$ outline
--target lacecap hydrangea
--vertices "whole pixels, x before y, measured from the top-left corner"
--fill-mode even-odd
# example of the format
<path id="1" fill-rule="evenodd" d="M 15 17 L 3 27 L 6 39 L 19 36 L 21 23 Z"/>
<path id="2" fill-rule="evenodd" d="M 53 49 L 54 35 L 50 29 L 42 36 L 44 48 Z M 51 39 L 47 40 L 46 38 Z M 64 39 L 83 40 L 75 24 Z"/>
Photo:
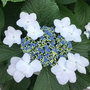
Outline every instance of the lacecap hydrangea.
<path id="1" fill-rule="evenodd" d="M 20 15 L 20 19 L 16 22 L 18 26 L 22 27 L 27 31 L 27 35 L 24 37 L 20 38 L 22 33 L 18 30 L 16 30 L 13 28 L 13 32 L 8 28 L 7 32 L 5 32 L 5 36 L 6 36 L 3 41 L 4 44 L 9 45 L 10 48 L 14 43 L 20 44 L 22 51 L 24 54 L 22 58 L 16 57 L 12 57 L 10 61 L 11 61 L 11 63 L 8 68 L 7 71 L 12 77 L 13 75 L 14 80 L 19 83 L 24 77 L 28 77 L 27 78 L 31 77 L 34 73 L 39 72 L 40 72 L 43 67 L 51 66 L 51 71 L 56 77 L 59 83 L 59 84 L 63 85 L 67 83 L 68 81 L 72 83 L 75 83 L 76 81 L 76 77 L 75 70 L 77 70 L 81 73 L 82 73 L 86 74 L 86 70 L 85 67 L 89 65 L 89 61 L 85 58 L 77 53 L 76 54 L 72 54 L 71 51 L 73 47 L 71 41 L 77 42 L 81 42 L 82 41 L 81 36 L 82 31 L 76 27 L 77 26 L 71 24 L 70 19 L 71 18 L 66 17 L 61 20 L 55 19 L 54 21 L 55 29 L 52 27 L 43 26 L 41 27 L 37 21 L 36 22 L 37 17 L 35 13 L 33 13 L 29 14 L 25 12 L 21 12 Z M 11 30 L 12 28 L 13 27 L 11 27 L 9 26 Z M 18 35 L 17 31 L 20 32 Z M 15 34 L 13 33 L 16 32 Z M 6 42 L 9 41 L 8 43 Z M 12 39 L 9 39 L 10 38 Z M 5 40 L 6 39 L 8 40 Z M 13 60 L 15 61 L 12 61 Z"/>

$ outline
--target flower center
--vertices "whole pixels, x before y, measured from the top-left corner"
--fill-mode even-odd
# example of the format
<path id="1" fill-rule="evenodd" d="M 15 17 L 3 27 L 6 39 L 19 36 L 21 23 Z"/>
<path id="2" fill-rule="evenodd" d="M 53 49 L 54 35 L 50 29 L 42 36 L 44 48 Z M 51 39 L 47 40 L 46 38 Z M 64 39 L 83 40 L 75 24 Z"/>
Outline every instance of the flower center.
<path id="1" fill-rule="evenodd" d="M 35 32 L 32 33 L 35 34 Z"/>
<path id="2" fill-rule="evenodd" d="M 29 23 L 29 21 L 26 22 Z"/>
<path id="3" fill-rule="evenodd" d="M 79 62 L 75 61 L 76 64 Z"/>
<path id="4" fill-rule="evenodd" d="M 67 69 L 63 69 L 64 73 L 66 70 Z"/>
<path id="5" fill-rule="evenodd" d="M 25 52 L 29 54 L 30 54 L 32 60 L 33 60 L 37 59 L 41 61 L 42 65 L 45 67 L 49 65 L 56 65 L 57 61 L 60 57 L 64 57 L 66 58 L 68 53 L 71 51 L 72 47 L 71 42 L 67 42 L 60 34 L 56 34 L 54 28 L 50 27 L 52 28 L 44 26 L 42 27 L 44 28 L 41 28 L 44 33 L 45 34 L 38 39 L 39 40 L 34 40 L 27 36 L 26 37 L 22 39 L 21 46 L 21 48 L 25 54 Z"/>
<path id="6" fill-rule="evenodd" d="M 15 38 L 15 36 L 11 37 L 14 38 Z"/>
<path id="7" fill-rule="evenodd" d="M 64 28 L 64 26 L 61 27 Z"/>

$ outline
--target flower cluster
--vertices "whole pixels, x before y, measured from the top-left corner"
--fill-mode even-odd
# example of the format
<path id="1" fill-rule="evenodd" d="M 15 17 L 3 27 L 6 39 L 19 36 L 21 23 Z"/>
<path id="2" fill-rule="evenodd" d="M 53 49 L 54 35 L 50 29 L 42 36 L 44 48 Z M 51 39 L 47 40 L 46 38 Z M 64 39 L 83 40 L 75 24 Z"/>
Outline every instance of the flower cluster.
<path id="1" fill-rule="evenodd" d="M 84 31 L 84 33 L 87 37 L 89 40 L 90 36 L 90 21 L 85 27 L 86 31 Z"/>
<path id="2" fill-rule="evenodd" d="M 82 73 L 86 74 L 86 70 L 85 67 L 89 65 L 89 61 L 85 58 L 82 56 L 80 56 L 77 52 L 74 56 L 72 53 L 69 53 L 68 55 L 68 59 L 67 61 L 64 57 L 60 57 L 59 61 L 58 59 L 58 64 L 54 66 L 51 68 L 51 72 L 56 75 L 56 77 L 59 83 L 63 85 L 67 83 L 69 80 L 71 83 L 75 83 L 76 81 L 76 77 L 75 70 L 77 70 L 81 73 Z"/>
<path id="3" fill-rule="evenodd" d="M 42 68 L 42 66 L 39 60 L 33 60 L 31 63 L 30 56 L 29 54 L 25 53 L 22 58 L 16 57 L 12 57 L 10 61 L 11 63 L 8 68 L 7 70 L 8 74 L 12 75 L 10 76 L 14 76 L 13 77 L 16 82 L 20 82 L 24 77 L 27 77 L 28 78 L 32 76 L 34 72 L 37 72 L 41 70 Z M 36 67 L 37 64 L 38 67 Z"/>
<path id="4" fill-rule="evenodd" d="M 9 26 L 7 31 L 5 31 L 5 36 L 6 36 L 3 41 L 4 44 L 9 45 L 10 48 L 14 43 L 21 44 L 21 48 L 24 54 L 22 58 L 16 57 L 12 57 L 10 61 L 11 61 L 11 63 L 8 68 L 7 70 L 8 74 L 10 74 L 14 78 L 16 82 L 19 82 L 25 77 L 29 78 L 30 77 L 36 72 L 40 72 L 40 71 L 42 68 L 42 66 L 45 67 L 49 65 L 51 66 L 51 72 L 56 75 L 56 77 L 59 83 L 63 85 L 67 83 L 69 80 L 71 83 L 75 83 L 76 81 L 76 77 L 75 70 L 77 70 L 81 73 L 86 74 L 86 70 L 85 67 L 89 65 L 89 61 L 85 58 L 84 57 L 79 55 L 78 53 L 72 54 L 71 51 L 73 47 L 70 41 L 79 42 L 81 42 L 82 41 L 81 36 L 81 30 L 75 27 L 77 26 L 73 25 L 70 25 L 70 19 L 67 17 L 66 17 L 61 20 L 55 19 L 54 21 L 55 29 L 52 27 L 48 27 L 46 26 L 40 27 L 39 23 L 36 20 L 37 18 L 35 13 L 31 13 L 30 16 L 28 13 L 22 12 L 21 11 L 20 18 L 17 22 L 16 22 L 18 26 L 23 27 L 27 32 L 27 36 L 22 38 L 22 40 L 20 37 L 22 33 L 20 30 L 15 30 L 13 27 Z"/>
<path id="5" fill-rule="evenodd" d="M 81 35 L 80 37 L 81 33 L 81 30 L 76 28 L 76 26 L 72 24 L 71 26 L 70 23 L 70 19 L 67 17 L 66 17 L 61 20 L 55 19 L 54 22 L 55 27 L 56 26 L 55 30 L 56 32 L 61 34 L 66 40 L 67 41 L 81 42 Z"/>

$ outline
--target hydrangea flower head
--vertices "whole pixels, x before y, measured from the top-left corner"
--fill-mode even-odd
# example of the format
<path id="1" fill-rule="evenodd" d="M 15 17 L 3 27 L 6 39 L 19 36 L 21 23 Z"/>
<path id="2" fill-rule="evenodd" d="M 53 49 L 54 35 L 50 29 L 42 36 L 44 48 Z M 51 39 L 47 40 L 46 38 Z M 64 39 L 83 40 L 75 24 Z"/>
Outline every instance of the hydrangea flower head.
<path id="1" fill-rule="evenodd" d="M 29 14 L 25 12 L 21 12 L 20 14 L 20 18 L 16 23 L 18 26 L 23 27 L 26 31 L 29 25 L 30 26 L 39 27 L 39 23 L 36 21 L 37 17 L 35 13 L 33 13 Z"/>
<path id="2" fill-rule="evenodd" d="M 9 25 L 8 30 L 5 31 L 5 36 L 6 36 L 3 41 L 4 44 L 9 45 L 10 48 L 14 43 L 20 44 L 21 42 L 21 38 L 20 37 L 22 33 L 20 30 L 16 30 L 12 27 L 10 26 Z"/>
<path id="3" fill-rule="evenodd" d="M 24 53 L 26 53 L 30 54 L 32 60 L 33 60 L 37 59 L 41 61 L 41 62 L 44 67 L 48 65 L 52 65 L 51 66 L 56 64 L 57 63 L 57 59 L 61 57 L 67 57 L 68 52 L 70 52 L 72 48 L 72 47 L 71 43 L 66 41 L 59 33 L 58 36 L 55 32 L 54 28 L 52 26 L 51 28 L 49 27 L 44 26 L 40 29 L 44 32 L 44 35 L 39 38 L 37 39 L 39 40 L 34 40 L 31 38 L 27 36 L 26 37 L 22 39 L 21 45 L 21 49 L 22 49 Z"/>
<path id="4" fill-rule="evenodd" d="M 74 71 L 70 70 L 66 67 L 66 59 L 63 57 L 62 57 L 58 60 L 58 64 L 52 67 L 51 70 L 52 73 L 55 74 L 58 81 L 61 85 L 63 85 L 67 83 L 69 80 L 71 83 L 75 83 L 76 81 L 76 75 Z"/>

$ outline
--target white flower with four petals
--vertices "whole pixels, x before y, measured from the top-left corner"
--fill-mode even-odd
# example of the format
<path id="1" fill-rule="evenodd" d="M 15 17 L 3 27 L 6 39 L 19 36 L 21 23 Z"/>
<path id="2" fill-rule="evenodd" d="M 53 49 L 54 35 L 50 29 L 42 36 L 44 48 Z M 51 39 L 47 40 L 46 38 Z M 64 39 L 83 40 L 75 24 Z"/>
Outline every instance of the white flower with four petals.
<path id="1" fill-rule="evenodd" d="M 15 23 L 19 26 L 22 27 L 26 30 L 27 30 L 28 26 L 40 27 L 38 22 L 36 21 L 37 17 L 35 13 L 33 13 L 29 14 L 25 12 L 21 12 L 20 15 L 20 19 Z"/>
<path id="2" fill-rule="evenodd" d="M 31 37 L 34 41 L 35 40 L 39 37 L 41 37 L 44 33 L 42 30 L 41 31 L 39 27 L 34 28 L 36 27 L 30 26 L 29 26 L 27 30 L 28 31 L 27 36 Z"/>
<path id="3" fill-rule="evenodd" d="M 81 35 L 80 37 L 81 33 L 81 30 L 76 28 L 76 26 L 74 25 L 70 25 L 70 19 L 67 17 L 66 17 L 61 20 L 56 19 L 54 20 L 55 30 L 56 33 L 60 33 L 66 40 L 67 41 L 81 42 Z"/>
<path id="4" fill-rule="evenodd" d="M 8 74 L 12 76 L 13 76 L 14 80 L 19 83 L 24 77 L 30 78 L 28 77 L 30 77 L 36 72 L 40 72 L 40 71 L 42 68 L 42 66 L 39 60 L 35 60 L 31 62 L 30 59 L 30 58 L 29 54 L 25 53 L 22 58 L 16 57 L 12 57 L 10 61 L 11 61 L 11 63 L 8 68 L 7 71 Z"/>
<path id="5" fill-rule="evenodd" d="M 67 68 L 68 68 L 74 71 L 77 70 L 81 73 L 86 74 L 86 70 L 85 67 L 89 65 L 89 63 L 88 59 L 84 58 L 86 57 L 81 56 L 77 53 L 75 54 L 69 53 L 68 55 L 68 59 L 66 64 Z"/>
<path id="6" fill-rule="evenodd" d="M 62 33 L 60 34 L 64 37 L 66 37 L 68 33 L 68 28 L 70 30 L 71 29 L 70 24 L 70 19 L 67 17 L 63 18 L 62 20 L 56 19 L 54 20 L 55 30 L 56 33 Z"/>
<path id="7" fill-rule="evenodd" d="M 66 37 L 65 36 L 66 41 L 72 41 L 77 42 L 81 42 L 81 36 L 80 36 L 82 32 L 81 31 L 80 29 L 77 29 L 75 25 L 71 25 L 70 27 L 71 27 L 70 31 L 68 28 L 68 33 Z"/>
<path id="8" fill-rule="evenodd" d="M 3 41 L 4 44 L 9 45 L 10 48 L 14 43 L 20 44 L 21 42 L 21 38 L 20 37 L 22 33 L 20 30 L 16 30 L 12 27 L 10 26 L 9 25 L 8 30 L 5 31 L 5 36 L 6 36 Z"/>
<path id="9" fill-rule="evenodd" d="M 67 83 L 69 80 L 71 83 L 75 83 L 76 81 L 76 76 L 75 72 L 71 70 L 66 67 L 66 59 L 63 57 L 61 57 L 58 61 L 58 65 L 56 65 L 51 68 L 51 72 L 56 75 L 57 81 L 58 79 L 59 84 L 63 85 Z"/>

